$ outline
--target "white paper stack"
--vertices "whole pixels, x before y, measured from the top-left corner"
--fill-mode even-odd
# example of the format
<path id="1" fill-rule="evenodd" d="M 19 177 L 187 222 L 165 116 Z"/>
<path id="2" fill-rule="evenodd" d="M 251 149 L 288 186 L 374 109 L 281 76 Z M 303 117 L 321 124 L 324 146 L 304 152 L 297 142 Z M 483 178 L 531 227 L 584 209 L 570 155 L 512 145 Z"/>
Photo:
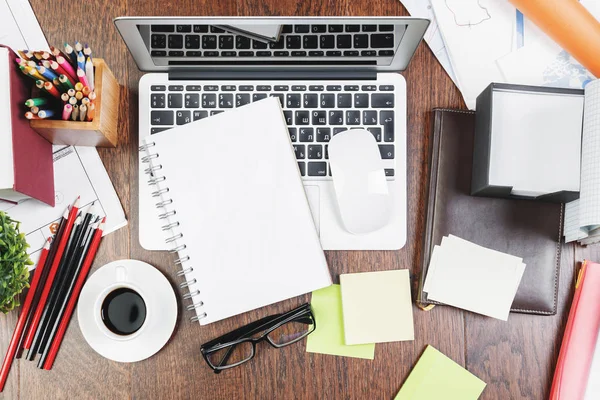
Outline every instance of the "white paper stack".
<path id="1" fill-rule="evenodd" d="M 428 293 L 428 299 L 491 317 L 506 321 L 526 266 L 521 258 L 486 248 L 457 237 L 452 235 L 443 238 L 440 246 L 435 246 L 433 251 L 424 286 L 424 291 Z"/>

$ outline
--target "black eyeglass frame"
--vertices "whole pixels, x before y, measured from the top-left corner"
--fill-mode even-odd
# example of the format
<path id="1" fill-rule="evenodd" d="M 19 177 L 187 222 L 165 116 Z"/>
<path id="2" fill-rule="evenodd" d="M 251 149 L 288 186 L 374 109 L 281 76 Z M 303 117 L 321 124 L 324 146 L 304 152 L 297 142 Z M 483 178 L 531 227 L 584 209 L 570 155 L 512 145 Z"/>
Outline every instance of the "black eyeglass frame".
<path id="1" fill-rule="evenodd" d="M 256 344 L 266 340 L 272 346 L 276 348 L 284 347 L 300 341 L 311 333 L 316 329 L 316 322 L 309 303 L 306 303 L 295 309 L 285 313 L 272 315 L 251 323 L 203 344 L 200 349 L 204 359 L 215 373 L 238 366 L 254 358 L 256 351 Z M 306 333 L 285 344 L 276 344 L 267 335 L 287 323 L 307 317 L 310 318 L 312 326 Z M 213 365 L 209 358 L 210 354 L 229 347 L 233 350 L 235 346 L 247 342 L 252 344 L 252 355 L 246 359 L 230 365 L 221 366 L 217 365 Z M 250 337 L 257 332 L 264 332 L 258 337 Z M 228 356 L 225 356 L 222 361 L 226 361 Z"/>

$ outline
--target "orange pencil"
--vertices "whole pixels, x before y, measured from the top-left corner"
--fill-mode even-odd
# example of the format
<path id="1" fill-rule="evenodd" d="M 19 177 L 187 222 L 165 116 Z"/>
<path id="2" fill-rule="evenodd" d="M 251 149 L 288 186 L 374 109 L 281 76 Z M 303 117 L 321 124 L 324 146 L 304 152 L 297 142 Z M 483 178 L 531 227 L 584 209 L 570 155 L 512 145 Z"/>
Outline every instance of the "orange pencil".
<path id="1" fill-rule="evenodd" d="M 93 121 L 93 120 L 95 116 L 95 106 L 93 103 L 89 103 L 87 107 L 87 116 L 86 114 L 87 121 Z"/>
<path id="2" fill-rule="evenodd" d="M 53 82 L 45 82 L 44 84 L 44 88 L 47 92 L 60 99 L 61 96 L 59 92 L 56 88 L 52 83 Z"/>

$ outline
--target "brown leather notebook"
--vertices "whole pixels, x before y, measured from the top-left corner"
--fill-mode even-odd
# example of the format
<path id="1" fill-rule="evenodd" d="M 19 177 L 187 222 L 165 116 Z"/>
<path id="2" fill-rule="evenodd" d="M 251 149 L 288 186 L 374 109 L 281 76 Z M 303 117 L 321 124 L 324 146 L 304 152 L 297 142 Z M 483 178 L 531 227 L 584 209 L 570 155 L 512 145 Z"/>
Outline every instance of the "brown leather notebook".
<path id="1" fill-rule="evenodd" d="M 421 276 L 416 303 L 422 308 L 427 309 L 433 304 L 441 304 L 427 299 L 427 293 L 422 290 L 433 246 L 440 244 L 443 236 L 451 234 L 485 247 L 523 258 L 526 268 L 511 309 L 514 312 L 550 315 L 555 315 L 560 260 L 563 205 L 536 201 L 481 197 L 470 196 L 475 120 L 475 113 L 471 111 L 436 109 L 434 113 L 434 121 L 427 202 L 427 211 Z"/>

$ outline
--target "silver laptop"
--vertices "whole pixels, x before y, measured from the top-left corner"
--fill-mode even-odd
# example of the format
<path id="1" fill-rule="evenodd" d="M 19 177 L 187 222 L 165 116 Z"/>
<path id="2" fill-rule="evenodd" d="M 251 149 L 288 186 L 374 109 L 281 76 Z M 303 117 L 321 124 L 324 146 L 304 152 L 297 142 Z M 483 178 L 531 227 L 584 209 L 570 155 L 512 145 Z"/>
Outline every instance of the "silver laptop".
<path id="1" fill-rule="evenodd" d="M 152 134 L 236 108 L 269 96 L 279 97 L 316 227 L 324 250 L 390 250 L 402 248 L 406 241 L 407 224 L 406 161 L 406 84 L 399 72 L 406 68 L 429 24 L 429 20 L 402 17 L 269 17 L 120 17 L 114 22 L 141 71 L 149 72 L 139 82 L 139 141 Z M 332 136 L 351 128 L 368 129 L 378 142 L 394 204 L 391 219 L 383 229 L 364 235 L 355 235 L 345 230 L 340 218 L 328 162 L 328 142 Z M 153 191 L 140 163 L 139 202 L 140 243 L 147 250 L 166 250 Z M 228 151 L 216 148 L 226 160 Z M 190 171 L 180 171 L 194 179 Z"/>

